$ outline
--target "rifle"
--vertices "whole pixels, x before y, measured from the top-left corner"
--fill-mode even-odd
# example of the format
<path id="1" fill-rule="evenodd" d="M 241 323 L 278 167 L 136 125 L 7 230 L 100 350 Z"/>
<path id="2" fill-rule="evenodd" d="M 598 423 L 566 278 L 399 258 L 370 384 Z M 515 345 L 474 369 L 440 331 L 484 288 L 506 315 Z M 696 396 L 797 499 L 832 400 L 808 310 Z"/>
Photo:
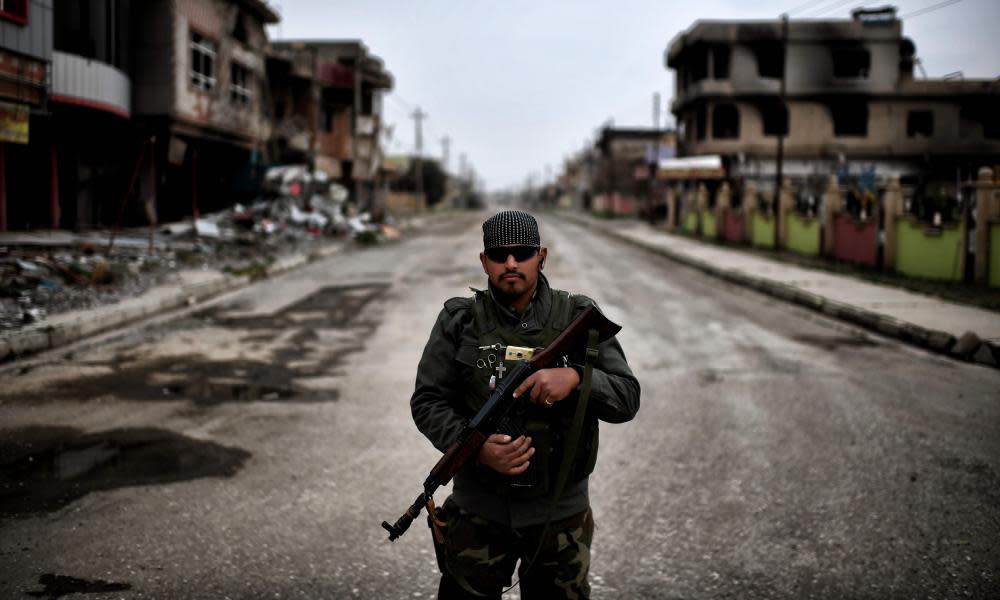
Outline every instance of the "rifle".
<path id="1" fill-rule="evenodd" d="M 383 521 L 381 526 L 389 532 L 389 540 L 394 541 L 404 534 L 426 504 L 433 510 L 432 497 L 437 488 L 448 483 L 459 470 L 471 459 L 475 458 L 488 437 L 499 430 L 510 428 L 510 418 L 529 401 L 524 395 L 516 399 L 512 396 L 515 389 L 534 372 L 551 366 L 561 357 L 586 344 L 589 331 L 596 330 L 600 342 L 617 334 L 621 327 L 607 319 L 595 306 L 591 305 L 583 310 L 549 346 L 537 353 L 529 360 L 521 361 L 504 377 L 479 411 L 461 430 L 452 444 L 431 470 L 423 485 L 423 490 L 402 516 L 393 524 Z"/>

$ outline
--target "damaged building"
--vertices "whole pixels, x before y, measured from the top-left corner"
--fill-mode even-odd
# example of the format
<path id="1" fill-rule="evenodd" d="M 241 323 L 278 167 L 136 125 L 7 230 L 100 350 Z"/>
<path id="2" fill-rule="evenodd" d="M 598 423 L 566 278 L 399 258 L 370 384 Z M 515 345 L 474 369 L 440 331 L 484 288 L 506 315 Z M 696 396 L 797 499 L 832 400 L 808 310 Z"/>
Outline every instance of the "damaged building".
<path id="1" fill-rule="evenodd" d="M 278 15 L 262 0 L 149 0 L 133 3 L 134 43 L 133 111 L 138 133 L 147 144 L 134 152 L 140 168 L 139 182 L 156 181 L 154 195 L 142 187 L 142 198 L 154 197 L 155 208 L 150 209 L 160 221 L 180 219 L 193 213 L 214 211 L 256 196 L 262 175 L 262 153 L 270 132 L 270 121 L 265 115 L 267 86 L 264 54 L 268 45 L 265 26 L 279 21 Z M 142 160 L 144 150 L 148 160 Z"/>
<path id="2" fill-rule="evenodd" d="M 0 230 L 45 227 L 58 227 L 60 218 L 57 180 L 55 176 L 56 152 L 49 109 L 50 81 L 54 49 L 52 34 L 53 0 L 21 0 L 0 4 Z"/>
<path id="3" fill-rule="evenodd" d="M 258 195 L 271 133 L 271 99 L 266 70 L 267 35 L 264 26 L 278 22 L 278 15 L 262 0 L 89 0 L 83 1 L 17 0 L 0 3 L 0 204 L 0 230 L 51 228 L 75 229 L 166 222 L 217 210 Z"/>
<path id="4" fill-rule="evenodd" d="M 1000 114 L 994 109 L 1000 102 L 1000 81 L 916 78 L 913 70 L 920 67 L 914 43 L 902 35 L 902 24 L 892 7 L 854 11 L 851 19 L 782 21 L 698 21 L 671 42 L 665 54 L 666 67 L 675 70 L 675 97 L 672 107 L 679 126 L 683 155 L 721 155 L 729 176 L 756 182 L 758 189 L 773 190 L 777 168 L 779 139 L 783 142 L 782 173 L 795 179 L 824 181 L 827 175 L 865 170 L 881 180 L 898 175 L 905 183 L 918 184 L 929 179 L 953 180 L 974 177 L 980 167 L 1000 163 Z"/>
<path id="5" fill-rule="evenodd" d="M 599 137 L 594 146 L 594 155 L 590 157 L 588 172 L 592 179 L 590 208 L 598 212 L 625 215 L 647 212 L 654 191 L 651 165 L 655 165 L 659 160 L 674 157 L 676 142 L 674 131 L 656 128 L 620 128 L 605 126 L 600 131 Z"/>
<path id="6" fill-rule="evenodd" d="M 359 40 L 302 40 L 274 42 L 267 60 L 274 128 L 269 147 L 274 162 L 289 163 L 301 162 L 325 173 L 348 190 L 355 207 L 378 214 L 384 205 L 382 194 L 382 155 L 379 140 L 382 128 L 382 96 L 392 88 L 393 80 L 382 61 Z"/>

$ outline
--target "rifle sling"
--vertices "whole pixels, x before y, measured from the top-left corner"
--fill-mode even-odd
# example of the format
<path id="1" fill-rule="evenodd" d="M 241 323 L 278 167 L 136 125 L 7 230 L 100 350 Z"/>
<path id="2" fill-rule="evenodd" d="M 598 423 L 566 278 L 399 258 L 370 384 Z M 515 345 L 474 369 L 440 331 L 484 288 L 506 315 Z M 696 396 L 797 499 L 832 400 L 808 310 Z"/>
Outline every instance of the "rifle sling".
<path id="1" fill-rule="evenodd" d="M 584 372 L 581 390 L 578 399 L 571 428 L 566 438 L 563 457 L 557 477 L 554 491 L 538 546 L 527 567 L 525 574 L 533 567 L 550 528 L 554 511 L 563 492 L 574 463 L 577 449 L 585 418 L 586 410 L 591 390 L 592 370 L 598 355 L 598 348 L 599 332 L 595 329 L 590 329 L 588 336 L 588 341 L 584 366 Z"/>

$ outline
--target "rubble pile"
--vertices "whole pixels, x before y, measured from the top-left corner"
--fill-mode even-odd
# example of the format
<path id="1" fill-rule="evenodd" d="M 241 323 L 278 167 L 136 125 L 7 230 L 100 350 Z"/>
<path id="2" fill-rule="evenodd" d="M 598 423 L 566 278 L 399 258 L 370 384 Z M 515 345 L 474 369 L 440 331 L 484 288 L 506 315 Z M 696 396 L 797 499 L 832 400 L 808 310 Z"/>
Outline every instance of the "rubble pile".
<path id="1" fill-rule="evenodd" d="M 229 209 L 187 221 L 167 224 L 152 233 L 147 229 L 125 230 L 115 236 L 112 252 L 108 252 L 110 232 L 54 236 L 50 241 L 40 234 L 34 235 L 30 243 L 0 242 L 0 266 L 0 331 L 14 330 L 43 320 L 46 315 L 114 302 L 143 293 L 151 287 L 168 282 L 178 269 L 211 269 L 253 277 L 266 274 L 268 266 L 282 255 L 308 251 L 311 247 L 333 238 L 349 238 L 363 245 L 399 237 L 399 231 L 389 224 L 374 224 L 369 213 L 353 214 L 347 204 L 348 192 L 321 172 L 312 172 L 302 164 L 270 168 L 265 177 L 264 195 L 248 205 L 238 204 Z"/>
<path id="2" fill-rule="evenodd" d="M 72 247 L 0 247 L 0 331 L 16 329 L 42 320 L 46 315 L 115 301 L 143 291 L 162 280 L 168 266 L 161 263 L 173 259 L 165 254 L 146 255 L 145 247 L 141 252 L 133 247 L 106 259 L 93 243 L 85 242 Z"/>

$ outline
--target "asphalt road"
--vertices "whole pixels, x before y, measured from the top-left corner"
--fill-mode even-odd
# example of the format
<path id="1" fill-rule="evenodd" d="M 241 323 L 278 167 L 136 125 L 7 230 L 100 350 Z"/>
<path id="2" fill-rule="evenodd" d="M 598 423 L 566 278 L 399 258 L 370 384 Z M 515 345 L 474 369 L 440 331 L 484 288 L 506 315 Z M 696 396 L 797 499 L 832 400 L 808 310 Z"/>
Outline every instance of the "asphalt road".
<path id="1" fill-rule="evenodd" d="M 453 216 L 400 243 L 341 254 L 274 280 L 265 281 L 174 319 L 0 369 L 0 597 L 161 598 L 433 598 L 437 575 L 429 534 L 420 522 L 392 545 L 378 523 L 399 517 L 438 456 L 409 420 L 408 400 L 422 344 L 444 299 L 485 284 L 477 258 L 481 213 Z M 1000 372 L 931 355 L 731 285 L 544 215 L 541 234 L 551 253 L 545 270 L 554 286 L 588 294 L 624 328 L 619 337 L 643 389 L 640 416 L 630 424 L 602 426 L 602 448 L 591 488 L 597 525 L 591 580 L 597 598 L 983 598 L 1000 596 Z"/>

